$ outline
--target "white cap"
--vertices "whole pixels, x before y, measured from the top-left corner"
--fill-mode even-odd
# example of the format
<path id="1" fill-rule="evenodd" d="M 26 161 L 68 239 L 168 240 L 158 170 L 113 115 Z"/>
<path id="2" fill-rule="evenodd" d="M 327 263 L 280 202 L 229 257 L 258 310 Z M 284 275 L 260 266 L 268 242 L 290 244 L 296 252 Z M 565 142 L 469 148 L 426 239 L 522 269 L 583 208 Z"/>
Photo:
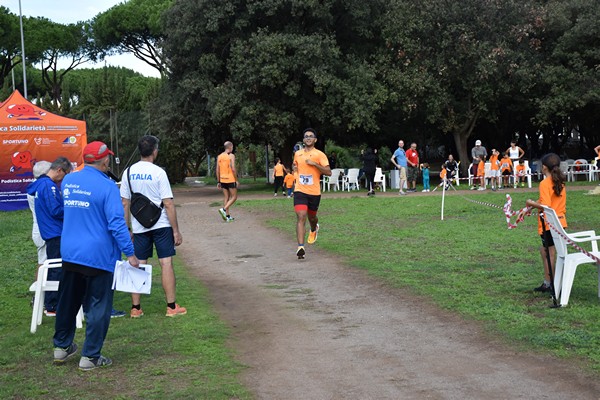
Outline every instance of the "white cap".
<path id="1" fill-rule="evenodd" d="M 481 145 L 481 141 L 480 140 L 476 140 L 475 145 Z"/>

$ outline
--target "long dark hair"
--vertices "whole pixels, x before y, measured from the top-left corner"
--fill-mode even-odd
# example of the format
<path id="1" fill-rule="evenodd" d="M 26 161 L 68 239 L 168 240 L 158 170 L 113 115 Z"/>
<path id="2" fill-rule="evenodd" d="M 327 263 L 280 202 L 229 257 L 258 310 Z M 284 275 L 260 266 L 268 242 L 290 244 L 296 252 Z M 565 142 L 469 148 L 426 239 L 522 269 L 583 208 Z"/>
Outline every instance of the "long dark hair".
<path id="1" fill-rule="evenodd" d="M 564 187 L 565 177 L 560 168 L 560 158 L 557 154 L 553 153 L 548 153 L 542 157 L 541 161 L 546 167 L 550 172 L 550 176 L 552 180 L 554 193 L 559 197 Z"/>

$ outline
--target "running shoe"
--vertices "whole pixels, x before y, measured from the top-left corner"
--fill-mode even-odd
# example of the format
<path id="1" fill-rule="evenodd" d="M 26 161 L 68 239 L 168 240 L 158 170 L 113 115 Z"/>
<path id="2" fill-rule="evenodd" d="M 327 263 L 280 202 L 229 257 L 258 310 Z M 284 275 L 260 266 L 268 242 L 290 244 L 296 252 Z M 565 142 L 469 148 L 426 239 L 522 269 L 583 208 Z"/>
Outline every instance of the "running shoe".
<path id="1" fill-rule="evenodd" d="M 44 314 L 49 317 L 56 317 L 56 311 L 54 310 L 44 310 Z"/>
<path id="2" fill-rule="evenodd" d="M 112 365 L 112 359 L 102 356 L 97 358 L 81 357 L 79 364 L 79 369 L 83 371 L 87 371 L 95 369 L 101 367 L 108 366 Z"/>
<path id="3" fill-rule="evenodd" d="M 227 222 L 231 222 L 235 221 L 235 218 L 230 216 L 228 216 L 225 221 Z"/>
<path id="4" fill-rule="evenodd" d="M 319 224 L 316 225 L 316 230 L 314 231 L 311 230 L 309 233 L 307 241 L 308 244 L 313 244 L 316 242 L 318 235 L 319 228 Z"/>
<path id="5" fill-rule="evenodd" d="M 218 210 L 222 218 L 222 219 L 226 221 L 227 220 L 227 216 L 226 211 L 224 208 L 221 208 Z"/>
<path id="6" fill-rule="evenodd" d="M 71 345 L 66 348 L 54 348 L 54 363 L 55 363 L 59 364 L 64 362 L 70 357 L 76 353 L 78 349 L 78 346 L 74 343 L 71 344 Z"/>
<path id="7" fill-rule="evenodd" d="M 552 289 L 550 285 L 546 285 L 545 283 L 542 283 L 540 286 L 533 289 L 534 292 L 538 292 L 547 293 L 552 291 Z"/>
<path id="8" fill-rule="evenodd" d="M 127 314 L 123 311 L 121 311 L 115 310 L 114 307 L 111 311 L 111 318 L 118 318 L 123 317 Z"/>
<path id="9" fill-rule="evenodd" d="M 167 307 L 166 314 L 167 317 L 173 317 L 181 315 L 185 315 L 187 312 L 186 308 L 182 307 L 181 307 L 177 304 L 176 304 L 174 309 Z"/>
<path id="10" fill-rule="evenodd" d="M 143 316 L 144 314 L 142 309 L 140 308 L 139 310 L 134 308 L 132 308 L 130 312 L 130 317 L 133 318 L 139 318 Z"/>
<path id="11" fill-rule="evenodd" d="M 299 260 L 300 259 L 304 259 L 305 253 L 306 255 L 305 251 L 304 246 L 298 246 L 298 248 L 296 254 Z"/>

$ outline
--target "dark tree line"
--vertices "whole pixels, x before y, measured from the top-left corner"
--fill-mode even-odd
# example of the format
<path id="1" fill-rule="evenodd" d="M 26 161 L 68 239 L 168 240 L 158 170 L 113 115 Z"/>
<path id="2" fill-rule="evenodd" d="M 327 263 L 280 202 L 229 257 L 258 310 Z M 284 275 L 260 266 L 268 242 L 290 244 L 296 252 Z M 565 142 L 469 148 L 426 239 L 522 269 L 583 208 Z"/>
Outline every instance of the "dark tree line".
<path id="1" fill-rule="evenodd" d="M 135 123 L 117 122 L 134 136 L 149 131 L 162 137 L 162 159 L 175 179 L 180 181 L 192 166 L 200 165 L 206 154 L 216 154 L 225 139 L 242 144 L 270 145 L 285 162 L 291 158 L 291 150 L 305 127 L 312 126 L 320 133 L 320 145 L 329 139 L 342 146 L 394 147 L 399 138 L 436 148 L 443 144 L 465 160 L 475 139 L 481 139 L 490 147 L 505 148 L 516 134 L 531 157 L 552 150 L 560 153 L 571 146 L 569 136 L 575 130 L 582 136 L 577 148 L 567 150 L 589 158 L 589 148 L 600 143 L 600 3 L 594 0 L 466 0 L 458 3 L 445 0 L 327 0 L 317 1 L 295 0 L 130 0 L 103 12 L 90 21 L 64 25 L 41 19 L 27 19 L 25 27 L 36 27 L 27 61 L 40 72 L 32 81 L 38 97 L 64 114 L 85 115 L 99 131 L 114 125 L 113 114 L 135 116 Z M 161 72 L 161 80 L 126 75 L 125 71 L 90 71 L 88 79 L 77 79 L 75 65 L 116 52 L 131 52 Z M 0 77 L 5 93 L 11 69 L 20 67 L 17 25 L 12 14 L 0 6 Z M 55 59 L 66 56 L 73 60 L 72 67 L 58 70 Z"/>

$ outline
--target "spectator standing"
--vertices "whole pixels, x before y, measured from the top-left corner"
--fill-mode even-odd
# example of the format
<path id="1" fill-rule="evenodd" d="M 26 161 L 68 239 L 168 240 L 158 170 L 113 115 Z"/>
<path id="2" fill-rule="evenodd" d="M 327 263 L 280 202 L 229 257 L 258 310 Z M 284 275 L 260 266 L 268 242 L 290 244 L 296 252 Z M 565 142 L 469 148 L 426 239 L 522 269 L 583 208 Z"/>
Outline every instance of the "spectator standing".
<path id="1" fill-rule="evenodd" d="M 86 312 L 86 333 L 78 369 L 86 371 L 112 364 L 112 360 L 102 355 L 102 349 L 110 323 L 113 298 L 112 281 L 116 261 L 121 260 L 121 253 L 125 254 L 130 264 L 136 268 L 139 264 L 126 224 L 117 186 L 106 174 L 109 168 L 111 151 L 106 144 L 96 141 L 85 146 L 83 153 L 85 166 L 80 172 L 68 175 L 61 184 L 64 197 L 64 227 L 61 245 L 64 272 L 59 287 L 58 310 L 53 341 L 54 345 L 54 363 L 63 363 L 78 350 L 74 341 L 76 326 L 76 316 L 81 306 Z"/>
<path id="2" fill-rule="evenodd" d="M 375 177 L 377 161 L 378 161 L 377 150 L 372 150 L 371 148 L 367 148 L 366 151 L 362 149 L 360 158 L 363 163 L 363 169 L 365 176 L 366 182 L 367 196 L 375 196 L 374 185 L 374 177 Z"/>
<path id="3" fill-rule="evenodd" d="M 421 192 L 430 192 L 430 167 L 428 163 L 424 163 L 420 165 L 420 167 L 423 178 L 423 184 L 424 188 Z"/>
<path id="4" fill-rule="evenodd" d="M 336 153 L 332 151 L 329 157 L 328 157 L 330 165 L 330 169 L 334 169 L 337 168 L 337 157 Z"/>
<path id="5" fill-rule="evenodd" d="M 497 188 L 500 184 L 500 162 L 499 157 L 500 153 L 496 149 L 492 149 L 491 154 L 489 159 L 490 165 L 490 173 L 491 187 L 492 191 L 496 191 Z"/>
<path id="6" fill-rule="evenodd" d="M 178 221 L 171 188 L 166 172 L 155 164 L 159 149 L 159 139 L 153 136 L 148 135 L 143 137 L 137 142 L 141 160 L 124 171 L 123 175 L 129 182 L 121 185 L 120 192 L 127 225 L 132 227 L 135 254 L 141 264 L 146 264 L 148 259 L 153 256 L 153 247 L 156 247 L 156 251 L 161 270 L 162 284 L 167 304 L 166 313 L 167 318 L 186 314 L 187 310 L 176 303 L 176 280 L 173 267 L 172 258 L 176 253 L 175 247 L 180 245 L 183 239 L 178 227 Z M 146 228 L 130 215 L 130 201 L 132 192 L 143 194 L 157 205 L 163 204 L 163 209 L 160 217 L 153 227 Z M 141 294 L 132 293 L 132 307 L 130 313 L 131 318 L 138 318 L 144 315 L 141 305 Z"/>
<path id="7" fill-rule="evenodd" d="M 281 162 L 280 158 L 276 158 L 274 169 L 274 197 L 276 197 L 278 193 L 279 188 L 282 188 L 282 195 L 285 195 L 285 190 L 283 184 L 285 175 L 287 171 L 285 167 Z"/>
<path id="8" fill-rule="evenodd" d="M 38 179 L 27 186 L 27 193 L 35 197 L 34 205 L 36 217 L 41 237 L 45 242 L 46 246 L 46 255 L 47 259 L 56 259 L 61 258 L 61 237 L 63 229 L 63 216 L 64 210 L 63 199 L 60 188 L 60 184 L 66 175 L 71 172 L 72 166 L 69 160 L 64 157 L 58 157 L 51 165 L 47 173 L 40 175 Z M 58 299 L 58 292 L 49 292 L 45 294 L 44 306 L 45 304 L 45 315 L 55 317 Z M 62 272 L 62 268 L 52 268 L 48 270 L 48 280 L 57 281 L 61 280 Z"/>
<path id="9" fill-rule="evenodd" d="M 523 158 L 524 154 L 524 150 L 520 148 L 517 144 L 516 140 L 512 139 L 510 146 L 506 151 L 508 152 L 510 158 L 513 163 L 513 165 L 517 165 L 517 162 Z"/>
<path id="10" fill-rule="evenodd" d="M 478 168 L 480 160 L 486 161 L 488 154 L 486 148 L 482 146 L 481 140 L 476 140 L 475 145 L 472 149 L 471 153 L 472 157 L 472 163 L 471 172 L 473 179 L 473 183 L 475 183 L 479 177 L 478 172 Z M 471 190 L 476 190 L 475 186 L 471 186 Z"/>
<path id="11" fill-rule="evenodd" d="M 221 188 L 224 196 L 223 207 L 218 210 L 225 222 L 233 222 L 234 218 L 230 214 L 230 207 L 234 204 L 237 199 L 237 189 L 239 185 L 237 173 L 235 165 L 235 155 L 232 153 L 233 149 L 233 143 L 229 141 L 224 143 L 224 152 L 219 155 L 217 159 L 216 174 L 218 181 L 218 187 Z"/>
<path id="12" fill-rule="evenodd" d="M 549 153 L 542 157 L 542 172 L 545 177 L 540 183 L 539 190 L 539 198 L 536 202 L 530 199 L 526 200 L 526 206 L 536 208 L 543 212 L 542 206 L 547 206 L 554 209 L 562 226 L 567 228 L 566 213 L 566 200 L 565 177 L 560 168 L 560 158 L 557 154 Z M 541 237 L 542 245 L 540 248 L 540 254 L 543 262 L 544 270 L 544 281 L 540 286 L 533 289 L 536 292 L 550 292 L 552 291 L 550 270 L 554 277 L 554 272 L 556 256 L 556 251 L 549 225 L 545 223 L 545 230 L 543 229 L 542 220 L 542 214 L 538 218 L 538 233 Z M 519 217 L 523 217 L 524 210 Z M 550 258 L 550 265 L 547 263 Z"/>
<path id="13" fill-rule="evenodd" d="M 32 230 L 32 239 L 37 248 L 38 262 L 38 268 L 47 260 L 46 251 L 46 246 L 45 242 L 42 238 L 40 232 L 35 211 L 35 196 L 28 193 L 27 198 L 30 210 L 31 210 L 33 219 Z M 52 164 L 47 161 L 38 161 L 33 167 L 33 175 L 36 180 L 41 176 L 48 173 Z M 36 271 L 36 280 L 37 278 L 37 269 Z"/>
<path id="14" fill-rule="evenodd" d="M 308 245 L 316 242 L 318 235 L 319 227 L 317 213 L 319 206 L 321 197 L 320 184 L 321 175 L 331 176 L 331 170 L 329 166 L 329 162 L 325 154 L 314 147 L 317 141 L 317 135 L 314 129 L 308 127 L 303 133 L 304 148 L 297 151 L 294 156 L 293 167 L 297 173 L 297 181 L 294 194 L 294 207 L 297 218 L 297 225 L 296 229 L 298 246 L 296 253 L 298 259 L 303 259 L 306 253 L 304 245 L 306 219 L 310 225 L 310 230 L 307 241 Z"/>
<path id="15" fill-rule="evenodd" d="M 404 150 L 404 144 L 403 140 L 399 140 L 398 147 L 394 153 L 391 159 L 392 162 L 396 167 L 399 171 L 399 195 L 406 195 L 403 189 L 407 178 L 407 160 L 406 153 Z"/>
<path id="16" fill-rule="evenodd" d="M 413 186 L 406 190 L 412 192 L 416 192 L 416 181 L 418 177 L 419 173 L 419 156 L 417 150 L 417 144 L 412 141 L 410 149 L 407 150 L 406 153 L 408 167 L 407 174 L 408 182 L 408 186 Z"/>

